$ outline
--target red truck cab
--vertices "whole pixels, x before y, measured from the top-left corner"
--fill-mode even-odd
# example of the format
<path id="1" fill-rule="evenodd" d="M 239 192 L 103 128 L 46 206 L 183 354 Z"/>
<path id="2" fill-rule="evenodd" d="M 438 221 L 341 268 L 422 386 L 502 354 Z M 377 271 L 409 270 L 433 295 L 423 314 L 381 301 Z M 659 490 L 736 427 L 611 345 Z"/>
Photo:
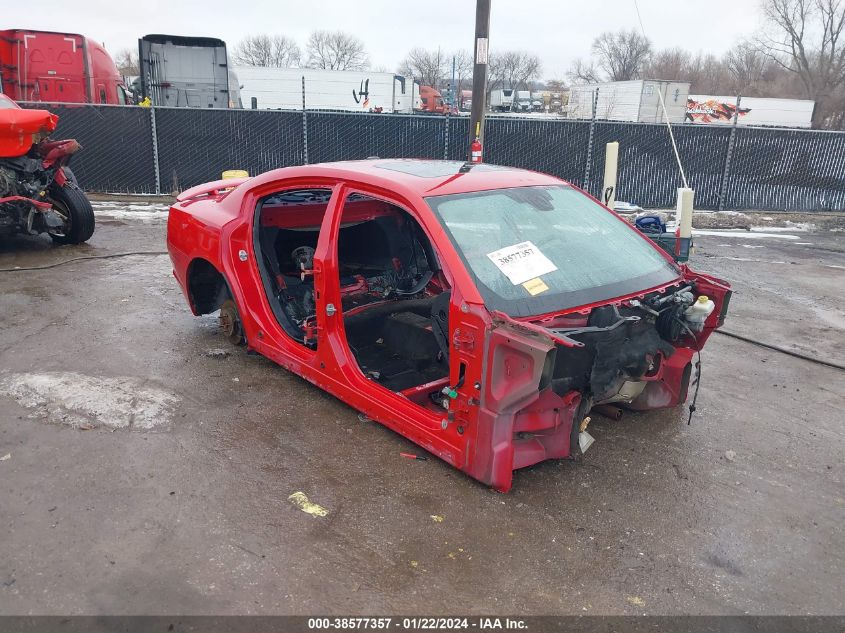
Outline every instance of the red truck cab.
<path id="1" fill-rule="evenodd" d="M 434 88 L 430 86 L 421 85 L 419 89 L 421 108 L 422 111 L 446 114 L 448 107 L 444 102 L 440 92 Z"/>
<path id="2" fill-rule="evenodd" d="M 0 31 L 0 91 L 17 101 L 37 101 L 62 103 L 127 104 L 127 93 L 121 77 L 110 55 L 99 43 L 82 35 L 76 34 L 18 29 Z"/>

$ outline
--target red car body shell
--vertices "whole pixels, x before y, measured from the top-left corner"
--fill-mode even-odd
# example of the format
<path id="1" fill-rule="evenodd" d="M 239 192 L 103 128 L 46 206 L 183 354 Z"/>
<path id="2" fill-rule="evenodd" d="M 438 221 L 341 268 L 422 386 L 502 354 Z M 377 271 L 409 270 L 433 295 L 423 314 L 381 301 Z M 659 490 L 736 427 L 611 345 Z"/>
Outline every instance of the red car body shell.
<path id="1" fill-rule="evenodd" d="M 547 354 L 557 343 L 537 322 L 573 312 L 587 314 L 594 306 L 622 302 L 670 286 L 693 282 L 718 305 L 691 346 L 677 346 L 675 354 L 665 360 L 638 401 L 642 409 L 675 406 L 687 398 L 681 374 L 688 370 L 694 352 L 719 324 L 720 307 L 729 293 L 729 285 L 681 266 L 677 280 L 659 288 L 645 288 L 633 294 L 546 315 L 519 320 L 489 311 L 438 219 L 424 201 L 424 197 L 512 187 L 568 184 L 554 177 L 524 170 L 480 170 L 443 177 L 422 177 L 376 167 L 379 161 L 355 161 L 284 168 L 252 178 L 211 183 L 182 192 L 169 214 L 168 245 L 175 276 L 193 310 L 197 312 L 189 281 L 192 268 L 203 259 L 223 275 L 239 310 L 249 347 L 330 393 L 475 478 L 503 492 L 511 487 L 513 470 L 547 459 L 569 456 L 574 414 L 581 403 L 580 393 L 572 392 L 560 396 L 537 387 Z M 341 315 L 328 316 L 321 306 L 342 304 L 336 247 L 344 199 L 354 191 L 400 206 L 418 222 L 433 246 L 452 291 L 449 313 L 450 365 L 449 385 L 460 385 L 448 411 L 437 412 L 413 402 L 407 393 L 395 393 L 364 376 L 348 347 Z M 330 188 L 334 192 L 325 213 L 314 258 L 314 287 L 317 298 L 317 349 L 309 349 L 285 334 L 275 317 L 260 279 L 252 236 L 255 210 L 260 198 L 281 190 L 306 187 Z M 463 365 L 463 381 L 457 376 Z"/>

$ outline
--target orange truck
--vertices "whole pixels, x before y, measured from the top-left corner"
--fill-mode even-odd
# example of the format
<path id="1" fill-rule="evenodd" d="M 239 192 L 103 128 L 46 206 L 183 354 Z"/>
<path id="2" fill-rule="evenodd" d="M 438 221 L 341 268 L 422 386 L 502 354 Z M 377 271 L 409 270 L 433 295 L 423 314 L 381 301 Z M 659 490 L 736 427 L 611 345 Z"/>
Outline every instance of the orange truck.
<path id="1" fill-rule="evenodd" d="M 448 106 L 445 104 L 441 94 L 438 90 L 430 86 L 421 85 L 419 89 L 420 101 L 420 111 L 444 114 L 448 111 Z"/>

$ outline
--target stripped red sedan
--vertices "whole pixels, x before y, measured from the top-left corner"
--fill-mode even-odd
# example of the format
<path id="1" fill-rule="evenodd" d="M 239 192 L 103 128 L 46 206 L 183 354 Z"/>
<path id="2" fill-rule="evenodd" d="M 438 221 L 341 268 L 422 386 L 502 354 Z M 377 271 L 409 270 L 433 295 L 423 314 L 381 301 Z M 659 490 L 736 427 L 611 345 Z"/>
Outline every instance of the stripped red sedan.
<path id="1" fill-rule="evenodd" d="M 695 354 L 724 319 L 731 291 L 727 283 L 679 265 L 622 219 L 581 190 L 552 176 L 512 168 L 426 160 L 372 160 L 283 168 L 248 179 L 213 182 L 183 192 L 169 213 L 168 242 L 174 273 L 195 315 L 218 312 L 226 335 L 289 369 L 475 478 L 503 492 L 511 487 L 513 471 L 548 459 L 565 458 L 589 446 L 588 415 L 595 405 L 613 403 L 640 410 L 674 407 L 686 401 Z"/>

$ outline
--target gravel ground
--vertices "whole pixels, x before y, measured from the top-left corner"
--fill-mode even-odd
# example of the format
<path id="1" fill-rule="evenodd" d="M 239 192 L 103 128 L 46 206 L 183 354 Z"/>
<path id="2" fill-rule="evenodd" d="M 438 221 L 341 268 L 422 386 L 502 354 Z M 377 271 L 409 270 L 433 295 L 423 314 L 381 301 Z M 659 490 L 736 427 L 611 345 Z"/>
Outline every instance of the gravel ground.
<path id="1" fill-rule="evenodd" d="M 843 482 L 845 383 L 843 372 L 715 334 L 703 354 L 703 385 L 691 426 L 682 409 L 629 415 L 616 423 L 597 416 L 590 428 L 597 441 L 583 459 L 546 463 L 517 472 L 511 494 L 493 492 L 437 460 L 411 461 L 398 456 L 413 445 L 267 360 L 227 346 L 213 319 L 192 317 L 174 281 L 166 255 L 77 262 L 42 271 L 0 273 L 3 322 L 0 345 L 0 614 L 291 614 L 324 613 L 695 614 L 842 614 L 845 573 L 845 496 Z M 698 235 L 693 265 L 731 281 L 736 289 L 726 329 L 785 347 L 845 364 L 845 237 L 814 222 L 785 231 L 739 231 Z M 42 265 L 77 256 L 164 249 L 166 202 L 99 201 L 97 231 L 88 245 L 55 248 L 43 237 L 0 240 L 0 268 Z"/>

